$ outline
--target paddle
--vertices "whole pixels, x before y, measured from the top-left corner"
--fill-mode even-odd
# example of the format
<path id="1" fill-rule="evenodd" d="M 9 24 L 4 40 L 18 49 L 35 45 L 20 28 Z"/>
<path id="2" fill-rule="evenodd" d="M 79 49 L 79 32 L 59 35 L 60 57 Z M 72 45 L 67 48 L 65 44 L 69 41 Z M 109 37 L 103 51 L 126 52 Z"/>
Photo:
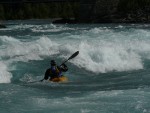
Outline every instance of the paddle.
<path id="1" fill-rule="evenodd" d="M 76 51 L 75 53 L 71 55 L 68 59 L 63 62 L 60 66 L 62 65 L 71 59 L 75 58 L 79 53 L 79 51 Z M 43 79 L 38 81 L 28 82 L 31 83 L 41 82 L 45 79 L 43 77 Z"/>
<path id="2" fill-rule="evenodd" d="M 78 55 L 79 53 L 79 51 L 76 51 L 75 53 L 71 55 L 68 59 L 63 62 L 60 66 L 62 65 L 71 59 L 72 59 Z"/>

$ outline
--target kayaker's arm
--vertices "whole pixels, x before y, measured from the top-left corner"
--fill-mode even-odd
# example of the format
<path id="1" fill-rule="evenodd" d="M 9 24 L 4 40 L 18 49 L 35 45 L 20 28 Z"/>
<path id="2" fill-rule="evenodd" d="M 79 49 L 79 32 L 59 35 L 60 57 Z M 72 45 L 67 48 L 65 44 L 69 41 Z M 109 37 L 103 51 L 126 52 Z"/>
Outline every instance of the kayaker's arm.
<path id="1" fill-rule="evenodd" d="M 45 73 L 45 75 L 43 79 L 39 81 L 42 82 L 43 80 L 47 80 L 49 77 L 50 69 L 47 69 Z"/>

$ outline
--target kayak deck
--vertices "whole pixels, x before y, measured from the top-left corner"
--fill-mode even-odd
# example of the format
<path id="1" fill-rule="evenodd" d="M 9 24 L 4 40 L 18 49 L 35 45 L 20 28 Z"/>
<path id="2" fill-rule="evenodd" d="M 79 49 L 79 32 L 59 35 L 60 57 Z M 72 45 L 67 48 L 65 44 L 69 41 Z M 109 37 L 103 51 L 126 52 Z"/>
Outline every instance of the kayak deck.
<path id="1" fill-rule="evenodd" d="M 68 80 L 68 78 L 64 76 L 59 77 L 55 78 L 54 78 L 49 81 L 56 82 L 67 82 Z"/>

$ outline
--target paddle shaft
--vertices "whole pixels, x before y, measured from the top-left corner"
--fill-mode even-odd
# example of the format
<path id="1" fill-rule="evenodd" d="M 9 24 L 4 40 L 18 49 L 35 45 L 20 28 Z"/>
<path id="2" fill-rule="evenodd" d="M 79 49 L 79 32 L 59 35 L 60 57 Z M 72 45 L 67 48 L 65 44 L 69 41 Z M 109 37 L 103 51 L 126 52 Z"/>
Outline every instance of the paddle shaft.
<path id="1" fill-rule="evenodd" d="M 43 77 L 43 79 L 36 81 L 29 82 L 27 83 L 32 83 L 41 82 L 45 79 Z"/>
<path id="2" fill-rule="evenodd" d="M 62 65 L 71 59 L 72 59 L 78 55 L 79 53 L 79 51 L 76 51 L 75 53 L 70 56 L 67 60 L 63 62 L 60 66 Z"/>

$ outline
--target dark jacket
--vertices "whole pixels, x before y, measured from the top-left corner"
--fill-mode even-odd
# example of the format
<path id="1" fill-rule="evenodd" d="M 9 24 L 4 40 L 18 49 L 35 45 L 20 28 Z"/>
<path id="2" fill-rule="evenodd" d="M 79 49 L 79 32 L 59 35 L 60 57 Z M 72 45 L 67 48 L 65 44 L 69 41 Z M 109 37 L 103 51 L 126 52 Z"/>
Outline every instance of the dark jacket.
<path id="1" fill-rule="evenodd" d="M 58 68 L 54 70 L 53 69 L 52 67 L 47 69 L 45 73 L 44 79 L 46 80 L 50 78 L 51 79 L 56 78 L 62 76 L 62 72 L 66 72 L 68 69 L 68 67 L 64 64 L 60 65 L 62 66 L 55 66 Z"/>

